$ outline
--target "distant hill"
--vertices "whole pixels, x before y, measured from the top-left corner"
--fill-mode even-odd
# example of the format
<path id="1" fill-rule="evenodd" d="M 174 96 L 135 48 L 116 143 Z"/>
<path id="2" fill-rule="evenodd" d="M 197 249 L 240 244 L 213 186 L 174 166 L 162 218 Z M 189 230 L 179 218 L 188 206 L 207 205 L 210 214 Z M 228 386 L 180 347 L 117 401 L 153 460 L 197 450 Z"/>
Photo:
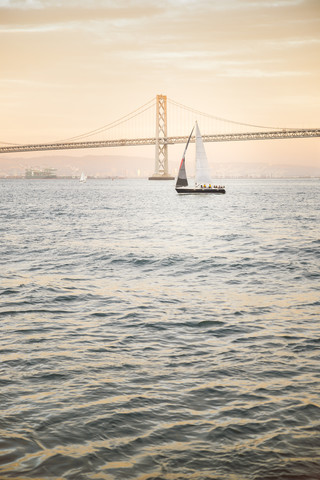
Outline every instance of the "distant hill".
<path id="1" fill-rule="evenodd" d="M 46 168 L 55 168 L 58 176 L 79 176 L 83 170 L 89 176 L 103 177 L 108 176 L 143 177 L 147 177 L 154 172 L 154 159 L 138 157 L 128 157 L 112 155 L 104 156 L 93 155 L 79 156 L 79 157 L 64 155 L 41 156 L 37 155 L 27 158 L 23 156 L 17 157 L 7 155 L 5 156 L 0 156 L 0 176 L 24 175 L 26 169 L 31 167 Z"/>
<path id="2" fill-rule="evenodd" d="M 262 177 L 267 178 L 300 177 L 320 177 L 320 166 L 316 167 L 310 166 L 283 164 L 278 165 L 263 163 L 245 163 L 241 162 L 239 163 L 235 163 L 217 164 L 215 167 L 216 176 L 221 178 L 232 177 L 238 178 L 245 177 L 261 178 Z"/>
<path id="3" fill-rule="evenodd" d="M 135 178 L 146 178 L 154 173 L 154 158 L 149 158 L 137 156 L 101 155 L 70 156 L 66 155 L 53 155 L 41 156 L 37 155 L 24 157 L 23 154 L 18 157 L 7 155 L 0 156 L 0 177 L 13 176 L 24 176 L 27 168 L 55 168 L 58 176 L 79 176 L 83 170 L 88 176 L 101 178 L 111 176 L 117 176 Z M 297 165 L 285 164 L 278 165 L 265 163 L 245 162 L 237 161 L 239 162 L 217 162 L 212 167 L 214 178 L 241 177 L 271 177 L 275 178 L 288 177 L 320 177 L 320 166 Z M 173 175 L 177 174 L 178 162 L 169 162 L 169 172 Z M 189 176 L 191 175 L 193 169 L 190 169 Z"/>

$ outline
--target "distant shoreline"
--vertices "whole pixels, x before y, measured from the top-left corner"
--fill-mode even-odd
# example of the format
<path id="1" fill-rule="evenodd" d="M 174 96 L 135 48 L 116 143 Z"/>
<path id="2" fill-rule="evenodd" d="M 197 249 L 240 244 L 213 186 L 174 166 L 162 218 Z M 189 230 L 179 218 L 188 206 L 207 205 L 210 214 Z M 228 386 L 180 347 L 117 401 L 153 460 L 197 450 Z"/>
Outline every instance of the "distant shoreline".
<path id="1" fill-rule="evenodd" d="M 251 176 L 231 176 L 215 177 L 218 179 L 233 180 L 231 179 L 248 180 L 263 180 L 292 179 L 309 179 L 320 180 L 320 176 L 255 176 Z M 27 178 L 24 176 L 0 176 L 0 180 L 25 180 L 29 181 L 48 180 L 54 181 L 55 180 L 62 180 L 79 181 L 78 177 L 65 176 L 49 177 L 39 177 Z M 92 176 L 88 176 L 87 179 L 90 180 L 148 180 L 148 177 L 126 177 L 110 176 L 96 177 Z M 175 179 L 172 180 L 174 183 Z"/>

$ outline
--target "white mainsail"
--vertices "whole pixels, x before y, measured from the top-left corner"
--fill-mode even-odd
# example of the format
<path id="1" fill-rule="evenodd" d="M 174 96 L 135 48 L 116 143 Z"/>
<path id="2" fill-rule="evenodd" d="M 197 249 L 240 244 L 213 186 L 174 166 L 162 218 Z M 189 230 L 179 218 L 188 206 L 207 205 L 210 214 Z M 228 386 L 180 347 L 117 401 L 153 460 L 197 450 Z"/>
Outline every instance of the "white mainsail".
<path id="1" fill-rule="evenodd" d="M 195 183 L 196 187 L 202 185 L 208 185 L 212 183 L 209 166 L 201 135 L 197 122 L 195 122 L 196 134 L 196 162 Z"/>
<path id="2" fill-rule="evenodd" d="M 79 181 L 82 183 L 86 182 L 87 178 L 87 177 L 84 172 L 82 172 L 80 177 Z"/>

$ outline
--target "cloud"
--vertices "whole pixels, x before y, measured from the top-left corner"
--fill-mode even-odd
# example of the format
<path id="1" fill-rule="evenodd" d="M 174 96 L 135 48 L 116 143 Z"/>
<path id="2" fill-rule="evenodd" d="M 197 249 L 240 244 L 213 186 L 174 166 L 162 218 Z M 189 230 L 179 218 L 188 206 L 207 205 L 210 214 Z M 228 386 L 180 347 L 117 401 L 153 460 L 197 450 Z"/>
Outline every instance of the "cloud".
<path id="1" fill-rule="evenodd" d="M 238 69 L 230 69 L 216 75 L 223 77 L 244 78 L 275 78 L 286 77 L 288 78 L 305 76 L 310 75 L 308 72 L 294 71 L 268 71 L 256 69 L 250 69 L 246 70 L 242 68 Z"/>
<path id="2" fill-rule="evenodd" d="M 105 21 L 110 22 L 118 20 L 127 21 L 153 16 L 158 14 L 161 9 L 148 3 L 140 6 L 121 6 L 121 4 L 100 6 L 93 2 L 88 6 L 85 1 L 72 6 L 69 1 L 60 6 L 56 3 L 46 2 L 29 3 L 29 8 L 26 8 L 28 4 L 24 4 L 22 8 L 19 3 L 9 6 L 0 7 L 1 16 L 0 17 L 0 24 L 5 26 L 44 25 L 75 23 L 83 23 L 95 21 Z"/>
<path id="3" fill-rule="evenodd" d="M 0 35 L 3 39 L 3 45 L 8 45 L 4 52 L 2 62 L 3 74 L 10 78 L 23 67 L 24 74 L 28 76 L 35 72 L 43 78 L 47 75 L 59 81 L 73 82 L 75 77 L 81 75 L 82 79 L 88 81 L 91 75 L 105 65 L 110 79 L 123 75 L 125 71 L 130 71 L 130 75 L 139 70 L 149 77 L 148 68 L 159 74 L 169 67 L 173 74 L 185 72 L 208 72 L 219 77 L 265 78 L 299 76 L 307 76 L 317 68 L 313 60 L 314 50 L 318 48 L 319 40 L 315 35 L 317 16 L 301 8 L 306 5 L 316 7 L 312 0 L 289 0 L 262 2 L 247 0 L 227 0 L 223 2 L 215 0 L 164 0 L 160 7 L 147 1 L 71 1 L 59 2 L 48 0 L 23 2 L 16 0 L 1 8 Z M 309 55 L 295 57 L 297 48 L 301 53 L 307 49 Z M 21 65 L 16 61 L 21 56 Z M 102 79 L 106 73 L 99 73 Z"/>

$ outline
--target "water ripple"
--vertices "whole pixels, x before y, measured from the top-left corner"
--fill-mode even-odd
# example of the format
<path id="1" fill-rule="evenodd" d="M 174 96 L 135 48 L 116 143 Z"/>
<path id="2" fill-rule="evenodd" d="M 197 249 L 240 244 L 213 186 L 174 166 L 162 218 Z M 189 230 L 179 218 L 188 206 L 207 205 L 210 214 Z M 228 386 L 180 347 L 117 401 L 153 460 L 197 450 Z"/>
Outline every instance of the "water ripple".
<path id="1" fill-rule="evenodd" d="M 310 180 L 230 181 L 227 196 L 211 199 L 176 196 L 171 183 L 91 181 L 84 187 L 69 181 L 10 182 L 2 180 L 2 237 L 0 241 L 1 354 L 0 375 L 1 418 L 0 423 L 0 479 L 37 480 L 320 480 L 320 433 L 319 236 L 319 184 Z"/>

